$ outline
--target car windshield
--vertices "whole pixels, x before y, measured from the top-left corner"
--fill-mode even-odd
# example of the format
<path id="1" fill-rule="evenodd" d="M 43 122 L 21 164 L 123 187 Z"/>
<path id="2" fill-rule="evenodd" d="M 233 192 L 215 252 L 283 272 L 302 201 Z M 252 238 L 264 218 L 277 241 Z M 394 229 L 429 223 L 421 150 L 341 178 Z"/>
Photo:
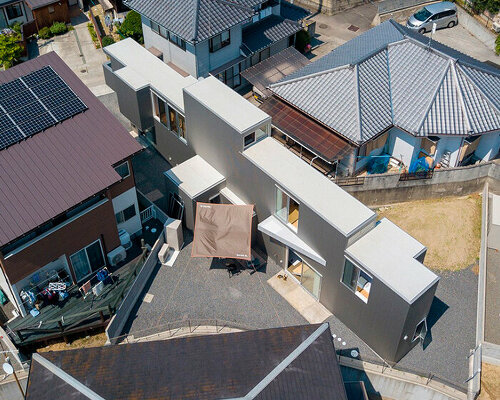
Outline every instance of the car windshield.
<path id="1" fill-rule="evenodd" d="M 414 15 L 415 19 L 416 19 L 419 21 L 426 21 L 432 14 L 424 7 L 416 13 Z"/>

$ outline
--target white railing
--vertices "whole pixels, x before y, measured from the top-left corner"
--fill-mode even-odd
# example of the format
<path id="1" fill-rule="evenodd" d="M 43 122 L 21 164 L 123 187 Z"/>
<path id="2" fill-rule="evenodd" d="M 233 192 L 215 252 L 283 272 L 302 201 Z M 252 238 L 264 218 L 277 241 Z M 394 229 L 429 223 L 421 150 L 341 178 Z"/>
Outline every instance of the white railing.
<path id="1" fill-rule="evenodd" d="M 152 205 L 140 212 L 140 215 L 141 223 L 144 223 L 143 224 L 153 218 L 156 218 L 156 211 L 153 205 Z"/>

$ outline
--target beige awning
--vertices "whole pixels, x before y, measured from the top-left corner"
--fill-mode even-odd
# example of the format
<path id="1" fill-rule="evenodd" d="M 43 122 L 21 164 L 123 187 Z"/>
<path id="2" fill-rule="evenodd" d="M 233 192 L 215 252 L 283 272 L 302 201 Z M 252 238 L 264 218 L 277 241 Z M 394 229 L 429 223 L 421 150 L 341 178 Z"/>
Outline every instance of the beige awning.
<path id="1" fill-rule="evenodd" d="M 249 260 L 251 259 L 251 231 L 253 211 L 253 205 L 237 205 L 221 204 L 203 203 L 197 202 L 193 244 L 192 253 L 192 257 L 208 257 L 235 258 Z"/>

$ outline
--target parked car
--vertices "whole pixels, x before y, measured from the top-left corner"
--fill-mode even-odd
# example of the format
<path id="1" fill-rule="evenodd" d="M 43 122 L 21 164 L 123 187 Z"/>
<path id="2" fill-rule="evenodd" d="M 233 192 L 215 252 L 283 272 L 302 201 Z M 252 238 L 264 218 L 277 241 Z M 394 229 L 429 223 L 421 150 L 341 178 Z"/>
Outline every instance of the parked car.
<path id="1" fill-rule="evenodd" d="M 443 2 L 431 4 L 424 7 L 410 17 L 407 22 L 406 26 L 411 29 L 418 31 L 419 33 L 423 33 L 431 31 L 434 23 L 436 23 L 436 29 L 445 28 L 451 28 L 458 24 L 457 8 L 455 4 L 448 1 Z"/>

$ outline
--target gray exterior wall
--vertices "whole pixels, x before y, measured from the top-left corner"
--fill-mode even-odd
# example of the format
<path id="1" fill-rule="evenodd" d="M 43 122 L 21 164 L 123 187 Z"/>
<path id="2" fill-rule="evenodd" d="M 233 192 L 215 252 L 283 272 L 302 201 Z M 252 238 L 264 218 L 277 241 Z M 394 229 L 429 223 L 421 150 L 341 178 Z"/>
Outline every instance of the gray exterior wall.
<path id="1" fill-rule="evenodd" d="M 121 113 L 126 117 L 139 129 L 143 131 L 153 126 L 153 117 L 151 96 L 151 92 L 149 86 L 143 88 L 137 91 L 132 88 L 124 81 L 114 74 L 111 68 L 112 63 L 108 63 L 103 65 L 105 80 L 106 84 L 117 93 L 118 102 Z M 117 67 L 119 68 L 120 64 L 115 61 Z"/>

